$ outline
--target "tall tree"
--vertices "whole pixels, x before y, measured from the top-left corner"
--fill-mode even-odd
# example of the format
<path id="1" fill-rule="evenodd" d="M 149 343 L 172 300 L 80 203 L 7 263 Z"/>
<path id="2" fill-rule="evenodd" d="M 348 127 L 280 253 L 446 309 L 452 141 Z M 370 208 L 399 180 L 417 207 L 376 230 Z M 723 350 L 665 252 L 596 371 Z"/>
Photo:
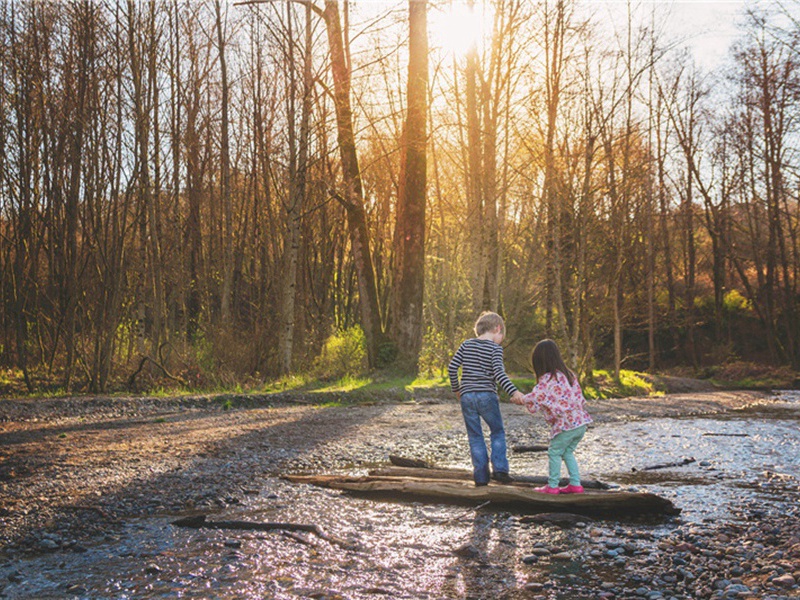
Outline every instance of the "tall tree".
<path id="1" fill-rule="evenodd" d="M 398 347 L 401 362 L 416 371 L 423 332 L 423 300 L 424 296 L 427 175 L 428 38 L 427 33 L 427 0 L 409 0 L 409 58 L 407 92 L 407 112 L 401 147 L 401 172 L 396 214 L 395 239 L 395 256 L 392 322 L 393 326 L 393 335 Z"/>

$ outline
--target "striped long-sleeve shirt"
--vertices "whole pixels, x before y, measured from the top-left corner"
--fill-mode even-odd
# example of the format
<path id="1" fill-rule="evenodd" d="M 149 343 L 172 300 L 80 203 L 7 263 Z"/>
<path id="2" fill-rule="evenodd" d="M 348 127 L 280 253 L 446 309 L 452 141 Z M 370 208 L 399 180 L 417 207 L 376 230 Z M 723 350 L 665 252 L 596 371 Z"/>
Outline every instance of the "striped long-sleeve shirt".
<path id="1" fill-rule="evenodd" d="M 476 338 L 472 338 L 463 342 L 450 361 L 448 371 L 452 391 L 464 393 L 483 391 L 497 392 L 497 384 L 501 386 L 504 391 L 510 395 L 518 391 L 505 372 L 502 346 L 491 340 Z M 460 382 L 458 376 L 459 366 L 462 370 Z"/>

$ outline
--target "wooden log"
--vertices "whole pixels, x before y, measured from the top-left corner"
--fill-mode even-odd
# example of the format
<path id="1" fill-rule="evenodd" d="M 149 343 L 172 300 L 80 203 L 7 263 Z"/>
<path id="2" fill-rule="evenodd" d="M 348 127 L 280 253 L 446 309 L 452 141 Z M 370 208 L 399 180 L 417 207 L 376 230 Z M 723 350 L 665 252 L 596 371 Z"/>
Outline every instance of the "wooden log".
<path id="1" fill-rule="evenodd" d="M 472 481 L 473 477 L 472 472 L 464 469 L 436 468 L 384 467 L 368 471 L 369 475 L 386 476 L 413 477 L 427 479 L 446 479 Z M 512 484 L 525 485 L 546 485 L 549 479 L 545 476 L 531 476 L 514 474 Z M 581 482 L 584 488 L 599 489 L 609 489 L 609 484 L 593 479 L 586 479 Z M 565 487 L 568 483 L 568 478 L 563 478 L 559 484 Z"/>
<path id="2" fill-rule="evenodd" d="M 548 451 L 549 447 L 548 445 L 535 445 L 516 445 L 511 448 L 514 453 L 539 452 L 544 452 Z"/>
<path id="3" fill-rule="evenodd" d="M 271 531 L 275 530 L 286 531 L 303 531 L 312 533 L 324 540 L 348 549 L 353 547 L 352 544 L 328 534 L 317 525 L 312 524 L 277 522 L 226 521 L 206 521 L 206 515 L 195 515 L 175 520 L 171 525 L 197 529 L 201 528 L 255 531 Z"/>
<path id="4" fill-rule="evenodd" d="M 641 469 L 642 471 L 655 470 L 683 466 L 696 462 L 696 458 L 686 458 L 680 461 L 668 463 L 658 464 L 644 467 Z M 635 472 L 638 470 L 634 467 L 631 471 Z"/>
<path id="5" fill-rule="evenodd" d="M 432 464 L 424 460 L 408 458 L 390 454 L 389 459 L 392 465 L 399 467 L 414 468 L 426 469 L 427 468 L 434 468 Z"/>
<path id="6" fill-rule="evenodd" d="M 304 483 L 351 492 L 387 497 L 394 499 L 425 498 L 446 502 L 467 503 L 491 502 L 498 505 L 514 505 L 533 512 L 569 512 L 592 515 L 613 516 L 654 515 L 673 515 L 681 513 L 669 500 L 650 493 L 597 490 L 586 491 L 582 494 L 544 494 L 526 486 L 492 484 L 477 487 L 469 481 L 383 476 L 369 476 L 361 477 L 330 475 L 304 476 L 285 476 L 290 482 Z"/>
<path id="7" fill-rule="evenodd" d="M 520 519 L 520 523 L 552 523 L 564 527 L 574 526 L 578 523 L 584 523 L 593 521 L 584 515 L 579 515 L 572 513 L 540 513 L 540 514 L 525 516 Z"/>

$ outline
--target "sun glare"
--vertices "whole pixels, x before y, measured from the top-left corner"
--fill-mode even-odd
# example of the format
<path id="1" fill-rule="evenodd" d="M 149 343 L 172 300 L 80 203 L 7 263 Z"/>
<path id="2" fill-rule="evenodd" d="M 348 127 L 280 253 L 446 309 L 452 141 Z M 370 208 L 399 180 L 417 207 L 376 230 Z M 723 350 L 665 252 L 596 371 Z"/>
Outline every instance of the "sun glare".
<path id="1" fill-rule="evenodd" d="M 443 6 L 441 11 L 436 13 L 431 23 L 430 32 L 433 44 L 441 47 L 445 50 L 459 56 L 464 56 L 474 44 L 479 50 L 485 38 L 491 30 L 492 15 L 490 13 L 490 7 L 484 2 L 477 0 L 471 8 L 466 1 L 452 0 L 449 4 Z"/>

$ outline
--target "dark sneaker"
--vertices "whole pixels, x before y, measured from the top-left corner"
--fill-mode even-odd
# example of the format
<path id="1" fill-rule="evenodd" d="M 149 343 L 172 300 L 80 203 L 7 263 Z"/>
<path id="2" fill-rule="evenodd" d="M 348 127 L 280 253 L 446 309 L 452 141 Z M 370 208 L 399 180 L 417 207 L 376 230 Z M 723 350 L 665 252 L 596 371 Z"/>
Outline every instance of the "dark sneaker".
<path id="1" fill-rule="evenodd" d="M 488 482 L 477 482 L 476 480 L 475 485 L 475 487 L 480 487 L 489 485 L 488 484 Z"/>
<path id="2" fill-rule="evenodd" d="M 492 476 L 493 479 L 501 483 L 507 484 L 512 482 L 513 480 L 510 475 L 506 472 L 495 472 Z"/>

